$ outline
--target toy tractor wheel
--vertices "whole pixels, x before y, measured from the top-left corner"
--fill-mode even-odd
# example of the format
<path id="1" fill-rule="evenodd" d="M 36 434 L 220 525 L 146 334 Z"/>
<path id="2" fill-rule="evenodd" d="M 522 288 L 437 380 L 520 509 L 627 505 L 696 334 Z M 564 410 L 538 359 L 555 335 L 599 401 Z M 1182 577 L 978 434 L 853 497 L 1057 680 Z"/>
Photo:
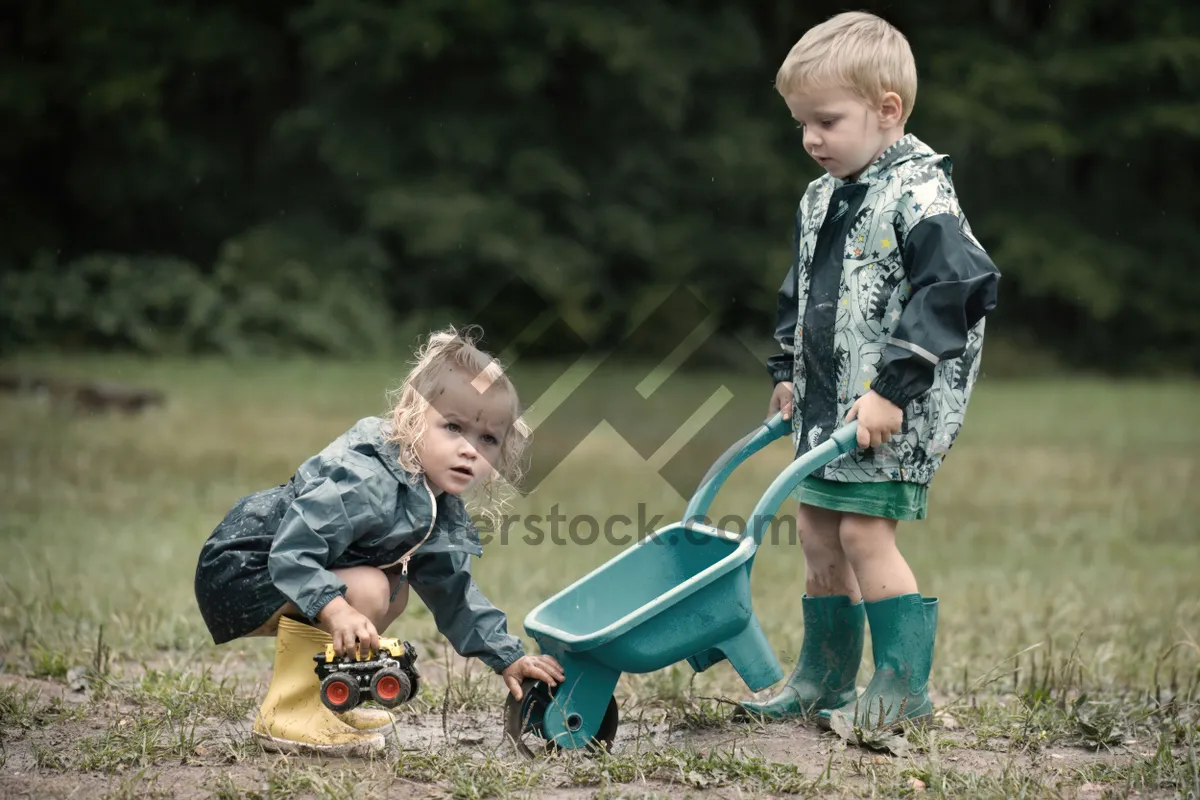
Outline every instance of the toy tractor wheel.
<path id="1" fill-rule="evenodd" d="M 381 670 L 374 675 L 371 682 L 371 693 L 374 700 L 381 705 L 387 708 L 393 708 L 408 700 L 410 695 L 411 684 L 407 675 L 401 670 L 389 667 Z"/>
<path id="2" fill-rule="evenodd" d="M 341 672 L 336 672 L 326 677 L 322 682 L 320 693 L 323 704 L 332 711 L 336 713 L 343 713 L 356 707 L 360 700 L 360 691 L 357 681 L 348 674 Z"/>
<path id="3" fill-rule="evenodd" d="M 527 759 L 535 758 L 534 752 L 525 742 L 527 734 L 541 741 L 540 748 L 546 754 L 559 752 L 564 749 L 555 742 L 546 739 L 544 732 L 544 716 L 553 699 L 553 691 L 542 682 L 532 679 L 522 681 L 522 700 L 518 701 L 510 694 L 506 700 L 505 721 L 505 734 L 520 754 Z M 585 748 L 589 752 L 610 752 L 614 743 L 619 723 L 619 708 L 614 696 L 610 701 L 600 725 L 595 735 Z"/>

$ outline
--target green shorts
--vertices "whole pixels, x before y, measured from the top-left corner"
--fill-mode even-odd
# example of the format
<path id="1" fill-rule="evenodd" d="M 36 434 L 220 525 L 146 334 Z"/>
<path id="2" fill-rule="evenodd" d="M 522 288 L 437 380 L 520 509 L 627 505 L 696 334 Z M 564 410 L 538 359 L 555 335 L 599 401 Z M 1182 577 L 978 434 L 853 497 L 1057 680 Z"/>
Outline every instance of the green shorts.
<path id="1" fill-rule="evenodd" d="M 828 509 L 898 520 L 922 520 L 926 518 L 928 486 L 895 481 L 852 483 L 831 481 L 808 476 L 793 492 L 792 497 L 805 504 Z"/>

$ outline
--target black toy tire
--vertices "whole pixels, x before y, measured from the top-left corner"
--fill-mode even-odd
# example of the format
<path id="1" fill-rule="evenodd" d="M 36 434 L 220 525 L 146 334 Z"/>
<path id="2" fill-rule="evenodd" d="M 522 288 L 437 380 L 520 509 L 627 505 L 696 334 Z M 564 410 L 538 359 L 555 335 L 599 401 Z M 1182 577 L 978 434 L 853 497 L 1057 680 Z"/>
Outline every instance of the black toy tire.
<path id="1" fill-rule="evenodd" d="M 358 683 L 353 677 L 343 672 L 334 672 L 325 678 L 321 684 L 320 696 L 323 704 L 332 711 L 336 713 L 343 713 L 354 708 L 359 704 L 361 695 Z"/>
<path id="2" fill-rule="evenodd" d="M 421 679 L 415 665 L 408 668 L 407 673 L 410 683 L 410 690 L 405 702 L 410 701 L 418 695 Z"/>
<path id="3" fill-rule="evenodd" d="M 372 678 L 370 688 L 372 699 L 378 704 L 386 708 L 393 708 L 407 701 L 411 692 L 411 683 L 407 674 L 400 669 L 390 667 L 379 670 Z"/>

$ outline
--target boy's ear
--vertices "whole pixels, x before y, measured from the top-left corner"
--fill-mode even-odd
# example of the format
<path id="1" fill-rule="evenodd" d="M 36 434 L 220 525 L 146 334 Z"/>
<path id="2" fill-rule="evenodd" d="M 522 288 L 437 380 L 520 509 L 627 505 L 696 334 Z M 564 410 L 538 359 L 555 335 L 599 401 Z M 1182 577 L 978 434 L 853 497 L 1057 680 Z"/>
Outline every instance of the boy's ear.
<path id="1" fill-rule="evenodd" d="M 883 96 L 880 102 L 879 107 L 880 121 L 883 128 L 889 129 L 900 125 L 903 117 L 903 101 L 897 93 L 893 92 L 886 92 Z"/>

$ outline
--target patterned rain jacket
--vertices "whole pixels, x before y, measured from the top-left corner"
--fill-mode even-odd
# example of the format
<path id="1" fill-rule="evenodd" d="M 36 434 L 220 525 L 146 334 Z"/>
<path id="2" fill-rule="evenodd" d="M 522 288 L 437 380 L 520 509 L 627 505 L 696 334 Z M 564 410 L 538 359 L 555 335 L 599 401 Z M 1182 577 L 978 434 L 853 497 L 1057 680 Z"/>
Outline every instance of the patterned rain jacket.
<path id="1" fill-rule="evenodd" d="M 871 388 L 904 410 L 902 431 L 881 447 L 847 453 L 814 475 L 842 482 L 899 481 L 928 484 L 957 438 L 979 368 L 986 314 L 996 306 L 999 272 L 972 233 L 952 185 L 950 161 L 909 133 L 889 148 L 853 182 L 826 174 L 809 184 L 796 213 L 792 267 L 780 290 L 776 334 L 783 352 L 767 360 L 772 380 L 794 382 L 793 436 L 798 456 L 821 443 L 842 424 L 853 403 Z"/>

